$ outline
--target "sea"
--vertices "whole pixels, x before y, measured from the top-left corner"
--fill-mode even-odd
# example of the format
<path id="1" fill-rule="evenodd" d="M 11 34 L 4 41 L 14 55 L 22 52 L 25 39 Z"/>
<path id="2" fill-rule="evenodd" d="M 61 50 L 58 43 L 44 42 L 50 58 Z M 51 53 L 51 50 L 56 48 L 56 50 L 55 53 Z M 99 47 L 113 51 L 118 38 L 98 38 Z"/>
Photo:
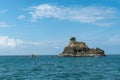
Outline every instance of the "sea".
<path id="1" fill-rule="evenodd" d="M 48 56 L 36 56 L 36 58 L 32 58 L 28 56 L 0 56 L 0 80 L 120 80 L 120 55 L 108 55 L 105 57 L 61 57 L 50 55 Z"/>

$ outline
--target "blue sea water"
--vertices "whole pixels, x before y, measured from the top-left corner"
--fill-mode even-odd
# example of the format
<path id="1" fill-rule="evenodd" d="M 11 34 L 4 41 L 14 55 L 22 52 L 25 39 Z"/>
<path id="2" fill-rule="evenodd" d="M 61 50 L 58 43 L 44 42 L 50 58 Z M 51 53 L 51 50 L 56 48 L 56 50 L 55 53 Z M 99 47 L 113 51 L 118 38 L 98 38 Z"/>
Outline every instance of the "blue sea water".
<path id="1" fill-rule="evenodd" d="M 0 80 L 120 80 L 120 55 L 109 55 L 105 57 L 66 57 L 48 56 L 38 56 L 35 58 L 31 58 L 27 56 L 1 56 L 0 59 Z"/>

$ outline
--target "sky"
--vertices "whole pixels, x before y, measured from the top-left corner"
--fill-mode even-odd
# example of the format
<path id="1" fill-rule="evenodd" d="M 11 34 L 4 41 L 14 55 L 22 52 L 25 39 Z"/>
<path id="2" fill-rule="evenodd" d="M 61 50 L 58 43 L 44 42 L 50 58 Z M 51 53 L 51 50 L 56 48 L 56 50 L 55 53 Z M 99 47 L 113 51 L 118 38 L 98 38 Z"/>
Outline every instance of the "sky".
<path id="1" fill-rule="evenodd" d="M 64 47 L 68 45 L 70 37 L 76 37 L 77 41 L 87 42 L 86 43 L 90 48 L 94 48 L 98 47 L 104 50 L 105 50 L 105 54 L 120 54 L 120 26 L 119 28 L 120 22 L 120 1 L 118 0 L 66 0 L 0 0 L 0 55 L 27 55 L 31 54 L 42 55 L 57 55 L 63 51 Z"/>

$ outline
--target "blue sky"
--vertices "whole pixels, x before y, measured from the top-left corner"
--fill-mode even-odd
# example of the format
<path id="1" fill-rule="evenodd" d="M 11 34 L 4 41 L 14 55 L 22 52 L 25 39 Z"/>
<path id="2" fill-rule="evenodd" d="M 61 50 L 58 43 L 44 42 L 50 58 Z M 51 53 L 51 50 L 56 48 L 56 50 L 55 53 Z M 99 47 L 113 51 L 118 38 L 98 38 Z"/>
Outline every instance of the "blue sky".
<path id="1" fill-rule="evenodd" d="M 105 50 L 106 54 L 120 54 L 120 29 L 119 25 L 120 19 L 120 1 L 116 0 L 64 0 L 10 0 L 12 1 L 6 0 L 0 0 L 0 55 L 26 55 L 34 53 L 34 54 L 43 55 L 52 55 L 61 53 L 66 45 L 69 43 L 69 38 L 73 36 L 75 36 L 76 37 L 78 41 L 82 41 L 87 43 L 89 47 L 93 48 L 100 47 L 100 48 Z"/>

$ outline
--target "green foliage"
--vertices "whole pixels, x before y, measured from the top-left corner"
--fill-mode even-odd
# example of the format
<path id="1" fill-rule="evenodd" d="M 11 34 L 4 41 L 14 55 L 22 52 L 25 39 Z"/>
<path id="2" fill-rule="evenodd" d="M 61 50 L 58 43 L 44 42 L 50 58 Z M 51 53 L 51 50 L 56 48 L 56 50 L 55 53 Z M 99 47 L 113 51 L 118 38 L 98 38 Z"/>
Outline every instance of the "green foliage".
<path id="1" fill-rule="evenodd" d="M 70 40 L 69 46 L 74 47 L 87 48 L 87 45 L 83 42 L 77 42 L 75 37 L 71 37 Z"/>
<path id="2" fill-rule="evenodd" d="M 72 37 L 71 36 L 70 41 L 75 42 L 76 42 L 76 38 L 74 37 Z"/>

